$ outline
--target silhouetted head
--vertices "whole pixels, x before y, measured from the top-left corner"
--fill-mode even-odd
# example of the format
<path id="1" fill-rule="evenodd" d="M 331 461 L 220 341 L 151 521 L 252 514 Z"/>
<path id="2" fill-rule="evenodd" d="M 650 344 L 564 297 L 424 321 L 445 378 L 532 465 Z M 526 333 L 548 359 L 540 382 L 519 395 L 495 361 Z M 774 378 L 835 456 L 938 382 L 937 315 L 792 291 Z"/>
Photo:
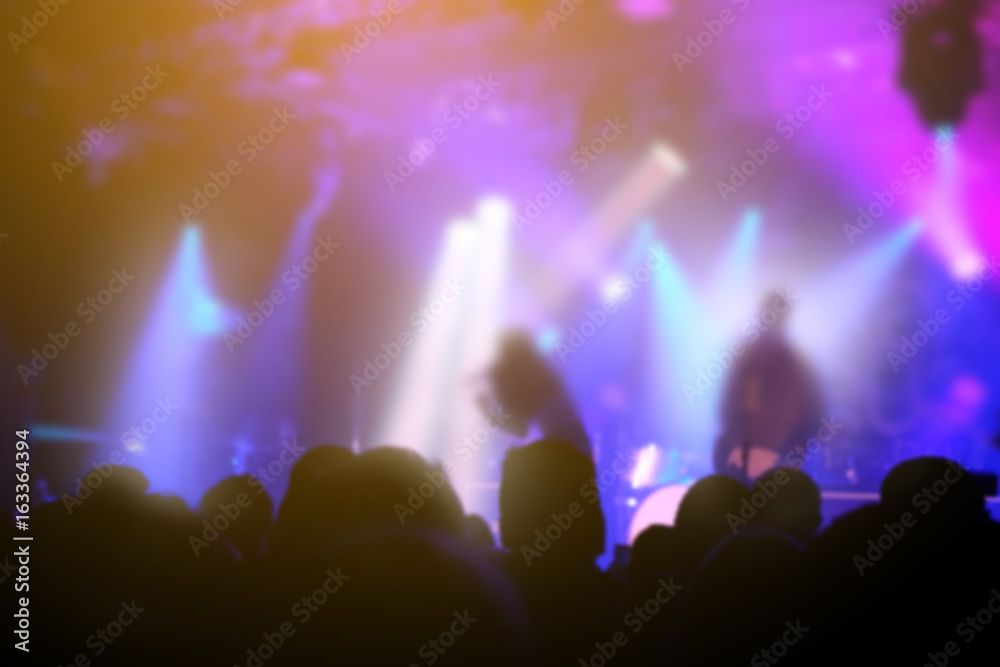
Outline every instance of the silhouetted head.
<path id="1" fill-rule="evenodd" d="M 594 463 L 571 445 L 560 441 L 542 440 L 508 451 L 503 468 L 500 490 L 500 533 L 502 545 L 512 552 L 511 561 L 538 569 L 538 565 L 556 566 L 561 563 L 590 564 L 604 551 L 605 521 L 594 480 L 596 475 Z M 532 555 L 531 551 L 538 552 L 538 558 Z M 546 543 L 552 544 L 541 552 Z"/>
<path id="2" fill-rule="evenodd" d="M 133 512 L 137 502 L 144 497 L 149 487 L 149 481 L 145 475 L 135 467 L 110 465 L 95 468 L 82 475 L 75 496 L 63 496 L 63 502 L 69 514 L 80 514 L 85 517 L 110 516 Z"/>
<path id="3" fill-rule="evenodd" d="M 641 532 L 632 543 L 629 565 L 629 581 L 637 581 L 655 574 L 679 569 L 677 561 L 678 555 L 677 550 L 678 546 L 676 530 L 672 527 L 661 525 L 651 525 Z"/>
<path id="4" fill-rule="evenodd" d="M 800 545 L 778 532 L 766 528 L 728 536 L 709 552 L 689 584 L 680 619 L 679 654 L 682 664 L 699 665 L 751 664 L 753 655 L 775 640 L 770 636 L 786 629 L 785 622 L 795 620 L 800 579 L 798 569 L 804 553 Z"/>
<path id="5" fill-rule="evenodd" d="M 543 356 L 538 352 L 530 335 L 524 332 L 514 331 L 503 335 L 500 340 L 497 359 L 489 371 L 490 380 L 497 399 L 504 408 L 511 413 L 515 422 L 529 421 L 561 387 L 558 379 Z"/>
<path id="6" fill-rule="evenodd" d="M 727 517 L 730 513 L 738 516 L 741 499 L 747 494 L 747 488 L 738 481 L 728 476 L 718 474 L 704 477 L 693 485 L 687 492 L 679 505 L 675 521 L 677 536 L 681 549 L 681 567 L 686 572 L 691 573 L 706 554 L 724 537 L 733 533 L 732 527 Z"/>
<path id="7" fill-rule="evenodd" d="M 298 486 L 307 487 L 325 472 L 350 459 L 355 455 L 349 449 L 340 445 L 317 445 L 305 452 L 295 463 L 289 476 L 289 490 Z"/>
<path id="8" fill-rule="evenodd" d="M 319 495 L 323 477 L 355 457 L 347 448 L 335 445 L 320 445 L 310 449 L 297 460 L 290 474 L 288 487 L 279 509 L 272 536 L 268 543 L 268 553 L 275 555 L 295 555 L 314 538 L 318 519 Z"/>
<path id="9" fill-rule="evenodd" d="M 787 289 L 773 289 L 766 295 L 761 304 L 758 315 L 763 326 L 767 327 L 765 334 L 779 335 L 785 332 L 793 307 L 793 298 Z"/>
<path id="10" fill-rule="evenodd" d="M 310 498 L 316 481 L 329 471 L 353 458 L 354 454 L 347 448 L 337 445 L 318 445 L 305 452 L 295 463 L 290 474 L 288 487 L 278 512 L 278 528 L 283 529 L 287 528 L 281 524 L 296 523 L 295 515 L 304 511 L 303 507 L 311 504 Z"/>
<path id="11" fill-rule="evenodd" d="M 984 495 L 970 473 L 957 463 L 940 457 L 920 457 L 899 463 L 888 474 L 882 482 L 880 492 L 882 505 L 889 509 L 908 510 L 918 516 L 926 515 L 935 522 L 957 520 L 981 521 L 987 517 Z"/>
<path id="12" fill-rule="evenodd" d="M 776 529 L 805 545 L 813 539 L 822 522 L 820 489 L 807 474 L 792 468 L 780 468 L 767 472 L 759 478 L 758 485 L 774 485 L 774 497 L 770 497 L 760 511 L 760 523 Z M 755 491 L 760 489 L 755 484 Z"/>
<path id="13" fill-rule="evenodd" d="M 252 476 L 243 474 L 227 477 L 208 490 L 201 499 L 198 513 L 237 547 L 244 559 L 251 558 L 261 553 L 263 542 L 270 529 L 273 516 L 273 502 L 270 496 L 259 483 L 252 483 Z"/>
<path id="14" fill-rule="evenodd" d="M 465 537 L 465 522 L 461 504 L 443 471 L 438 467 L 429 465 L 421 456 L 411 450 L 386 446 L 373 449 L 345 462 L 322 477 L 316 484 L 316 524 L 326 527 L 328 537 L 379 527 L 418 527 L 440 531 L 459 538 Z"/>

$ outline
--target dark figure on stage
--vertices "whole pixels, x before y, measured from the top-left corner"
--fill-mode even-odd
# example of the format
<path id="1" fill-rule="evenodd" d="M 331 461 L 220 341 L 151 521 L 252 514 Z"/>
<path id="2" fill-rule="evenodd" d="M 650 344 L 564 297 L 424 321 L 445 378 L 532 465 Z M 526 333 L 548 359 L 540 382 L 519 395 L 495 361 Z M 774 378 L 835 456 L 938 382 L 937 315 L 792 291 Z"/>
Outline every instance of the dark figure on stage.
<path id="1" fill-rule="evenodd" d="M 522 332 L 509 332 L 501 338 L 498 358 L 489 371 L 489 381 L 493 400 L 510 416 L 503 425 L 504 430 L 524 438 L 534 426 L 533 437 L 565 441 L 592 459 L 591 443 L 569 395 L 559 378 L 535 347 L 530 336 Z"/>
<path id="2" fill-rule="evenodd" d="M 823 416 L 823 402 L 817 381 L 808 365 L 800 358 L 785 337 L 785 327 L 791 305 L 785 296 L 774 292 L 765 302 L 760 325 L 763 332 L 755 331 L 743 354 L 736 358 L 723 393 L 721 417 L 723 431 L 716 443 L 714 457 L 715 470 L 749 482 L 770 468 L 789 465 L 785 457 L 798 445 L 803 445 L 818 432 Z M 774 319 L 773 324 L 766 324 L 767 319 Z"/>

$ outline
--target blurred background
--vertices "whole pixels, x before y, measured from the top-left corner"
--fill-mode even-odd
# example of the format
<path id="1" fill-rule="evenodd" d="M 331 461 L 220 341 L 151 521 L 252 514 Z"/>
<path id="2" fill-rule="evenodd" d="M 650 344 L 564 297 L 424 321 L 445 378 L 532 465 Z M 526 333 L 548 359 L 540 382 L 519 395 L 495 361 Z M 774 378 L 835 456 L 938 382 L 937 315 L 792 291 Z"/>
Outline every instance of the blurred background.
<path id="1" fill-rule="evenodd" d="M 495 521 L 498 469 L 513 439 L 492 431 L 477 401 L 501 331 L 527 329 L 565 381 L 595 446 L 599 472 L 627 451 L 635 462 L 602 491 L 617 542 L 649 493 L 709 475 L 731 345 L 751 342 L 769 325 L 763 297 L 778 288 L 793 296 L 788 336 L 819 378 L 829 419 L 844 426 L 804 464 L 826 491 L 846 497 L 875 490 L 888 468 L 906 458 L 935 452 L 983 472 L 1000 471 L 999 265 L 1000 3 L 847 1 L 515 0 L 277 0 L 151 3 L 44 1 L 0 4 L 8 51 L 2 57 L 3 220 L 0 224 L 0 348 L 5 432 L 30 428 L 41 494 L 52 497 L 75 488 L 74 477 L 114 455 L 148 475 L 153 488 L 195 502 L 212 483 L 235 471 L 269 475 L 268 490 L 280 498 L 289 472 L 288 444 L 401 445 L 455 466 L 452 479 L 467 508 Z"/>

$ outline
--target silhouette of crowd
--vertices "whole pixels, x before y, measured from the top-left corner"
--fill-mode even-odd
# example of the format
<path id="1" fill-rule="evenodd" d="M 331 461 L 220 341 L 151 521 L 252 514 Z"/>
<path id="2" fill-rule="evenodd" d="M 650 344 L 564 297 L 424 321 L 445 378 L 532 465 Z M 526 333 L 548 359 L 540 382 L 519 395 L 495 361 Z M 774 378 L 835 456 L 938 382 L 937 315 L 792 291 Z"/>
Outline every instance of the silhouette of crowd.
<path id="1" fill-rule="evenodd" d="M 605 515 L 587 490 L 599 471 L 591 460 L 567 442 L 541 440 L 508 452 L 499 491 L 499 545 L 482 517 L 468 516 L 444 472 L 408 449 L 382 446 L 357 455 L 340 446 L 315 446 L 296 462 L 280 506 L 249 475 L 227 477 L 206 493 L 196 511 L 177 498 L 148 493 L 148 480 L 134 468 L 116 467 L 82 503 L 51 502 L 36 509 L 31 592 L 32 659 L 51 665 L 401 665 L 585 665 L 995 665 L 1000 654 L 1000 532 L 985 510 L 985 497 L 971 474 L 951 461 L 927 457 L 899 463 L 884 480 L 879 500 L 842 515 L 821 531 L 819 488 L 803 473 L 792 469 L 771 470 L 750 487 L 722 474 L 702 478 L 685 494 L 673 526 L 651 526 L 635 539 L 627 568 L 602 570 L 595 563 L 605 547 Z"/>

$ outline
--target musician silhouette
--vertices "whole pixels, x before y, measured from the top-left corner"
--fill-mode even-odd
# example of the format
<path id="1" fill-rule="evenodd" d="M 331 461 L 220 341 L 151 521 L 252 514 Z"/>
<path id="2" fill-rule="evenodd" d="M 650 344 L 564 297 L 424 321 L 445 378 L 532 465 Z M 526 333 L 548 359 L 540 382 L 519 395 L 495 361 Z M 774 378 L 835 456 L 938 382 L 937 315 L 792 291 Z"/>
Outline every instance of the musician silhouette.
<path id="1" fill-rule="evenodd" d="M 500 338 L 498 357 L 487 373 L 492 397 L 481 396 L 480 403 L 488 409 L 491 399 L 509 416 L 503 423 L 503 429 L 523 439 L 530 435 L 534 439 L 544 438 L 564 441 L 592 459 L 592 446 L 578 413 L 563 383 L 536 348 L 530 335 L 521 331 L 509 331 Z"/>
<path id="2" fill-rule="evenodd" d="M 789 299 L 780 292 L 772 292 L 765 301 L 758 327 L 750 333 L 751 338 L 743 354 L 736 359 L 731 369 L 723 393 L 721 409 L 722 432 L 715 445 L 714 462 L 716 471 L 746 481 L 754 479 L 769 469 L 788 464 L 786 458 L 795 446 L 805 444 L 820 428 L 823 415 L 823 403 L 818 383 L 811 368 L 796 352 L 786 338 L 786 327 L 791 307 Z"/>

